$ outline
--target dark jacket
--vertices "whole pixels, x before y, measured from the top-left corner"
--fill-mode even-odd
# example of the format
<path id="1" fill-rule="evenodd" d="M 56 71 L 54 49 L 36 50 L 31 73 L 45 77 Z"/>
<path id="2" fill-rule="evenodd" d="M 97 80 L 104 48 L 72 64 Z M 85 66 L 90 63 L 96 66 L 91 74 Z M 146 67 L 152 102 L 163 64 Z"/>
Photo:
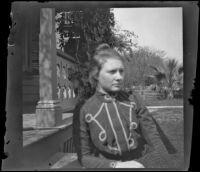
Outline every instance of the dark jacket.
<path id="1" fill-rule="evenodd" d="M 111 168 L 115 161 L 122 161 L 135 160 L 141 163 L 148 168 L 155 168 L 170 167 L 170 158 L 168 157 L 168 153 L 161 139 L 151 115 L 141 99 L 138 95 L 134 94 L 130 97 L 126 92 L 119 92 L 116 96 L 112 97 L 98 92 L 96 92 L 91 98 L 77 108 L 74 115 L 74 127 L 73 132 L 74 138 L 74 142 L 80 163 L 87 168 Z"/>

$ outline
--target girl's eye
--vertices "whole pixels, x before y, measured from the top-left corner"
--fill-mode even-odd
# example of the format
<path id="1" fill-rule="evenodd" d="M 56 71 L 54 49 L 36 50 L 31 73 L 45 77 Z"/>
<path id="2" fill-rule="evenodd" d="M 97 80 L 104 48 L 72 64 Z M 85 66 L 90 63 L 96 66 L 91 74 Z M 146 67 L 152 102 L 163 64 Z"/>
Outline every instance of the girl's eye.
<path id="1" fill-rule="evenodd" d="M 123 72 L 124 74 L 124 70 L 122 69 L 118 71 L 122 74 Z"/>
<path id="2" fill-rule="evenodd" d="M 112 74 L 116 73 L 116 70 L 113 70 L 109 71 L 110 74 Z"/>
<path id="3" fill-rule="evenodd" d="M 109 71 L 110 74 L 114 74 L 118 72 L 121 74 L 125 73 L 124 72 L 124 70 L 122 69 L 118 70 L 113 70 Z"/>

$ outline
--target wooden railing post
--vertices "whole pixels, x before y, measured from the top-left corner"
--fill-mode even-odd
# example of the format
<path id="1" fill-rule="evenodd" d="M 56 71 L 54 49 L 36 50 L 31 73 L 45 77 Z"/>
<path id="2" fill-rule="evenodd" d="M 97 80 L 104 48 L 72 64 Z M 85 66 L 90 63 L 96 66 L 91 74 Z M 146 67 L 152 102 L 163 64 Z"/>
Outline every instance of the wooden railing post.
<path id="1" fill-rule="evenodd" d="M 57 85 L 56 64 L 56 46 L 55 23 L 55 9 L 51 8 L 42 8 L 40 11 L 40 23 L 39 46 L 39 85 L 40 99 L 36 107 L 36 126 L 39 127 L 53 127 L 58 125 L 61 120 L 61 111 L 60 102 L 57 97 L 57 93 L 56 89 Z"/>

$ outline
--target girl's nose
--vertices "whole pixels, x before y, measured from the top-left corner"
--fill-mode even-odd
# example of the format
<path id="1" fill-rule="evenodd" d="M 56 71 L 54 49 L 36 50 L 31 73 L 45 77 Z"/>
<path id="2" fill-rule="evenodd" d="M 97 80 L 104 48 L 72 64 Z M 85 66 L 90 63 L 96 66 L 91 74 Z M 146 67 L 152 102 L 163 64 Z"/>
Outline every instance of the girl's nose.
<path id="1" fill-rule="evenodd" d="M 123 78 L 123 74 L 122 74 L 119 72 L 117 72 L 116 75 L 116 80 L 122 80 Z"/>

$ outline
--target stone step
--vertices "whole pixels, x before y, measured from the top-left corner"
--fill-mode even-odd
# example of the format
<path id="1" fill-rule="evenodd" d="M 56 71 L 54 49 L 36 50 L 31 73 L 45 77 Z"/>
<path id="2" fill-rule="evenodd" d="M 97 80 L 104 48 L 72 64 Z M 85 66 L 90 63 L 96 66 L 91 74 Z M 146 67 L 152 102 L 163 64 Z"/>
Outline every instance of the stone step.
<path id="1" fill-rule="evenodd" d="M 58 170 L 62 169 L 62 170 L 70 168 L 78 168 L 82 169 L 83 168 L 80 164 L 77 158 L 77 154 L 75 153 L 69 153 L 59 152 L 55 154 L 42 164 L 43 165 L 39 168 L 44 169 Z"/>

